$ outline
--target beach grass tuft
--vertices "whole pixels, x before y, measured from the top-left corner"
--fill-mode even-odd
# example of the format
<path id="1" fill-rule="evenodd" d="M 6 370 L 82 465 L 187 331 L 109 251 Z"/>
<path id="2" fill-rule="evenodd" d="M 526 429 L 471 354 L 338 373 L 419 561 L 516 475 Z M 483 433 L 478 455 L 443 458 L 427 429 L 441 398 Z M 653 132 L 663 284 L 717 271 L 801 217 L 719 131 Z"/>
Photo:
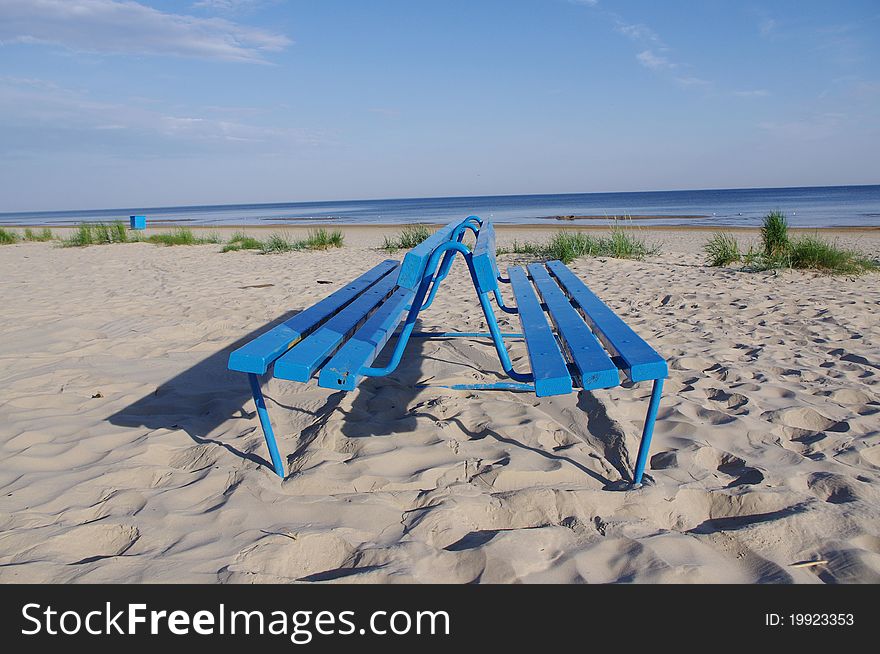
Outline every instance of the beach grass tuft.
<path id="1" fill-rule="evenodd" d="M 837 274 L 861 274 L 878 268 L 878 264 L 862 254 L 850 249 L 839 247 L 836 243 L 824 241 L 817 236 L 805 236 L 794 240 L 791 244 L 787 253 L 789 267 L 799 269 L 808 269 Z"/>
<path id="2" fill-rule="evenodd" d="M 387 251 L 392 252 L 403 249 L 410 249 L 416 246 L 431 236 L 433 232 L 427 226 L 418 224 L 406 225 L 397 235 L 391 237 L 385 236 L 382 248 Z"/>
<path id="3" fill-rule="evenodd" d="M 316 249 L 325 250 L 325 249 L 342 247 L 344 242 L 344 236 L 341 230 L 336 229 L 330 232 L 323 228 L 309 231 L 306 239 L 296 242 L 297 249 Z"/>
<path id="4" fill-rule="evenodd" d="M 344 236 L 340 229 L 329 232 L 323 228 L 310 231 L 305 239 L 292 240 L 285 234 L 277 232 L 273 233 L 262 246 L 263 253 L 267 254 L 303 250 L 323 250 L 331 248 L 342 247 L 344 243 Z"/>
<path id="5" fill-rule="evenodd" d="M 13 244 L 19 241 L 20 237 L 17 232 L 0 227 L 0 245 Z"/>
<path id="6" fill-rule="evenodd" d="M 761 229 L 761 237 L 764 248 L 764 254 L 768 257 L 782 256 L 789 246 L 788 225 L 787 220 L 784 214 L 779 211 L 773 211 L 765 216 Z"/>
<path id="7" fill-rule="evenodd" d="M 25 228 L 23 236 L 23 240 L 33 242 L 46 242 L 54 239 L 54 235 L 51 229 L 47 227 L 45 227 L 40 230 L 36 231 L 30 228 Z"/>
<path id="8" fill-rule="evenodd" d="M 660 253 L 659 246 L 647 244 L 645 240 L 635 234 L 633 230 L 614 223 L 608 235 L 595 236 L 582 232 L 558 231 L 547 243 L 540 243 L 514 240 L 512 246 L 507 248 L 498 248 L 497 254 L 522 254 L 539 257 L 545 260 L 559 260 L 565 263 L 569 263 L 580 257 L 589 256 L 630 259 L 640 259 Z"/>
<path id="9" fill-rule="evenodd" d="M 263 253 L 266 254 L 288 252 L 294 250 L 294 242 L 289 239 L 287 235 L 279 232 L 273 232 L 263 244 L 262 249 Z"/>
<path id="10" fill-rule="evenodd" d="M 146 241 L 154 244 L 168 246 L 218 244 L 223 242 L 218 232 L 213 231 L 201 236 L 196 236 L 190 228 L 186 227 L 178 227 L 169 232 L 153 234 L 145 238 Z"/>
<path id="11" fill-rule="evenodd" d="M 761 230 L 761 249 L 750 248 L 743 254 L 736 239 L 730 234 L 717 232 L 704 246 L 707 266 L 724 266 L 733 263 L 741 263 L 744 270 L 753 271 L 762 271 L 778 269 L 789 269 L 812 270 L 830 274 L 843 274 L 856 275 L 879 269 L 878 263 L 855 250 L 843 247 L 814 235 L 789 238 L 786 216 L 776 210 L 765 216 Z"/>
<path id="12" fill-rule="evenodd" d="M 83 247 L 91 245 L 121 243 L 129 242 L 129 238 L 124 224 L 119 220 L 112 223 L 81 223 L 69 237 L 63 241 L 62 245 L 66 247 Z"/>
<path id="13" fill-rule="evenodd" d="M 730 264 L 739 262 L 743 256 L 740 251 L 738 241 L 730 234 L 722 232 L 716 232 L 711 238 L 703 247 L 706 258 L 707 265 L 716 267 L 725 266 Z"/>
<path id="14" fill-rule="evenodd" d="M 225 252 L 245 250 L 262 250 L 264 245 L 261 241 L 253 237 L 247 235 L 242 232 L 235 232 L 227 244 L 222 248 L 221 252 Z"/>

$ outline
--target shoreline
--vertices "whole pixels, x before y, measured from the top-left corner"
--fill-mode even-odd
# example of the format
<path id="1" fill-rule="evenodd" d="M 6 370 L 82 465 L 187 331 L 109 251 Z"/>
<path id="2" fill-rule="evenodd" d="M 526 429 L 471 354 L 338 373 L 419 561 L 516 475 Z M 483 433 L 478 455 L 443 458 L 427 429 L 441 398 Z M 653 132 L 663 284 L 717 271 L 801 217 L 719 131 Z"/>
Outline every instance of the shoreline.
<path id="1" fill-rule="evenodd" d="M 353 230 L 400 230 L 412 223 L 337 223 L 332 221 L 324 223 L 280 223 L 273 225 L 238 223 L 225 223 L 221 225 L 197 224 L 186 224 L 186 221 L 156 221 L 149 223 L 145 231 L 169 229 L 184 227 L 197 231 L 246 231 L 251 230 L 262 233 L 267 231 L 308 230 L 322 228 Z M 561 219 L 557 222 L 537 223 L 493 223 L 497 231 L 538 231 L 545 232 L 553 230 L 577 231 L 588 230 L 610 230 L 609 224 L 579 224 L 565 219 Z M 761 226 L 695 225 L 689 224 L 663 225 L 625 225 L 626 229 L 650 231 L 701 232 L 760 232 Z M 865 225 L 813 226 L 790 226 L 788 230 L 796 232 L 806 232 L 813 231 L 851 233 L 880 233 L 880 226 Z M 0 225 L 3 229 L 41 229 L 45 227 L 55 230 L 76 230 L 80 223 L 67 225 L 14 223 Z M 436 229 L 447 224 L 442 222 L 416 224 Z M 116 221 L 102 221 L 108 224 Z"/>

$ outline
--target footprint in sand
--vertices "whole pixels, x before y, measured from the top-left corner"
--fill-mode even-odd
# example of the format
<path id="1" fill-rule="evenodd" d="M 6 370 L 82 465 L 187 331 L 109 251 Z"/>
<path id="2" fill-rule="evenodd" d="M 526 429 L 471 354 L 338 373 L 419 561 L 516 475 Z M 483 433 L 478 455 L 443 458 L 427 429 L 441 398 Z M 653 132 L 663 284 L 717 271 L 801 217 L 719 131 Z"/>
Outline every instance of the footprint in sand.
<path id="1" fill-rule="evenodd" d="M 810 475 L 807 481 L 807 487 L 820 499 L 831 504 L 840 504 L 855 501 L 860 498 L 856 484 L 850 479 L 838 474 L 820 472 Z"/>
<path id="2" fill-rule="evenodd" d="M 738 393 L 730 393 L 718 388 L 710 388 L 706 390 L 707 398 L 712 401 L 724 405 L 732 413 L 739 415 L 746 413 L 743 409 L 749 401 L 747 397 Z"/>
<path id="3" fill-rule="evenodd" d="M 124 554 L 141 536 L 136 526 L 125 525 L 87 524 L 73 527 L 47 540 L 15 557 L 17 561 L 31 561 L 52 560 L 74 565 L 87 563 Z"/>
<path id="4" fill-rule="evenodd" d="M 222 581 L 239 582 L 244 581 L 261 582 L 295 580 L 352 565 L 355 551 L 350 544 L 338 536 L 328 533 L 306 533 L 304 534 L 269 534 L 237 554 L 234 561 L 221 572 Z"/>

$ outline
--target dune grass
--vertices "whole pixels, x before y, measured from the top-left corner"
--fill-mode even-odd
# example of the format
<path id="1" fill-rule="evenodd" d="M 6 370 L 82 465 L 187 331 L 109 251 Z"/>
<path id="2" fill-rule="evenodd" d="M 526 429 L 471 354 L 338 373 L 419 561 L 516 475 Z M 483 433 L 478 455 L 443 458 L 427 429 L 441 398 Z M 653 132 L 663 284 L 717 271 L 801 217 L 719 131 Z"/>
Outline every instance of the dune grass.
<path id="1" fill-rule="evenodd" d="M 212 244 L 220 244 L 222 240 L 218 232 L 210 232 L 203 236 L 196 236 L 191 229 L 187 227 L 178 227 L 169 232 L 152 234 L 143 239 L 147 242 L 159 245 L 170 246 L 180 246 Z"/>
<path id="2" fill-rule="evenodd" d="M 55 237 L 51 229 L 47 227 L 45 227 L 40 230 L 36 231 L 30 228 L 25 228 L 23 236 L 23 240 L 33 242 L 45 242 L 53 240 Z"/>
<path id="3" fill-rule="evenodd" d="M 261 247 L 264 254 L 280 253 L 284 252 L 306 250 L 325 250 L 331 248 L 343 247 L 344 241 L 344 234 L 339 230 L 334 230 L 330 232 L 323 228 L 310 231 L 305 239 L 291 240 L 286 234 L 278 232 L 271 234 Z"/>
<path id="4" fill-rule="evenodd" d="M 0 227 L 0 245 L 4 245 L 17 243 L 21 239 L 17 232 Z"/>
<path id="5" fill-rule="evenodd" d="M 247 235 L 242 232 L 235 232 L 228 242 L 220 251 L 225 253 L 225 252 L 245 250 L 262 250 L 264 246 L 263 242 L 253 237 Z"/>
<path id="6" fill-rule="evenodd" d="M 740 263 L 744 270 L 761 271 L 786 268 L 817 271 L 830 274 L 843 274 L 856 275 L 879 269 L 878 263 L 863 254 L 851 249 L 842 247 L 814 235 L 793 238 L 789 237 L 786 217 L 777 210 L 766 215 L 761 230 L 761 249 L 750 248 L 745 253 L 741 252 L 738 242 L 732 235 L 720 232 L 715 234 L 703 247 L 707 265 L 716 267 Z"/>
<path id="7" fill-rule="evenodd" d="M 432 235 L 433 231 L 424 225 L 416 224 L 412 224 L 404 227 L 399 233 L 392 237 L 385 235 L 382 249 L 393 253 L 402 249 L 410 249 L 421 243 Z"/>
<path id="8" fill-rule="evenodd" d="M 765 256 L 770 257 L 776 257 L 784 254 L 790 245 L 788 234 L 788 226 L 786 216 L 778 211 L 773 211 L 765 216 L 761 230 L 761 237 Z"/>
<path id="9" fill-rule="evenodd" d="M 724 266 L 741 261 L 743 256 L 740 250 L 738 242 L 731 234 L 717 231 L 703 247 L 704 252 L 706 256 L 706 263 L 710 266 L 717 267 Z"/>
<path id="10" fill-rule="evenodd" d="M 307 249 L 312 250 L 316 249 L 325 250 L 325 249 L 342 247 L 344 243 L 344 236 L 341 230 L 337 229 L 329 232 L 323 228 L 309 231 L 306 239 L 296 242 L 300 247 L 296 249 Z"/>
<path id="11" fill-rule="evenodd" d="M 72 234 L 62 241 L 63 247 L 82 247 L 93 245 L 121 243 L 125 243 L 130 241 L 125 225 L 119 220 L 112 223 L 81 223 Z"/>
<path id="12" fill-rule="evenodd" d="M 659 253 L 660 247 L 648 245 L 645 240 L 635 234 L 634 230 L 614 224 L 611 228 L 609 234 L 596 236 L 582 232 L 560 231 L 553 235 L 550 240 L 544 243 L 515 240 L 510 248 L 498 248 L 497 254 L 522 254 L 534 256 L 549 260 L 557 259 L 565 263 L 569 263 L 580 257 L 589 256 L 630 259 L 640 259 Z"/>

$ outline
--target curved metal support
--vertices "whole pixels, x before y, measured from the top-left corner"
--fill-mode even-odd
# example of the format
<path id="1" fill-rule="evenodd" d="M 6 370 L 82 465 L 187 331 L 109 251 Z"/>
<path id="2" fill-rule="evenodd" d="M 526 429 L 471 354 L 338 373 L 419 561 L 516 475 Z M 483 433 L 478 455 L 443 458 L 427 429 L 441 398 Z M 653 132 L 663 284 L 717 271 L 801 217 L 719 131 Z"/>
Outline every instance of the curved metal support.
<path id="1" fill-rule="evenodd" d="M 384 376 L 394 371 L 399 364 L 410 335 L 413 330 L 418 314 L 423 308 L 425 296 L 435 276 L 435 272 L 430 272 L 423 277 L 409 310 L 403 327 L 401 331 L 390 361 L 384 368 L 367 367 L 361 368 L 357 373 L 365 376 L 374 377 Z M 432 254 L 425 268 L 426 272 L 436 270 L 441 256 L 452 250 L 470 256 L 470 250 L 463 244 L 457 241 L 450 240 L 437 247 Z"/>
<path id="2" fill-rule="evenodd" d="M 426 301 L 422 307 L 423 310 L 429 308 L 433 302 L 440 284 L 448 275 L 455 256 L 456 252 L 448 251 L 441 262 L 439 272 L 433 281 L 433 285 Z M 457 226 L 450 238 L 451 241 L 462 242 L 465 233 L 469 228 L 476 236 L 482 221 L 477 216 L 469 216 Z M 478 223 L 476 227 L 470 223 L 475 221 Z"/>
<path id="3" fill-rule="evenodd" d="M 507 307 L 501 294 L 499 289 L 495 288 L 493 292 L 496 303 L 500 309 L 506 313 L 511 314 L 518 314 L 518 310 L 514 307 Z"/>
<path id="4" fill-rule="evenodd" d="M 463 243 L 452 240 L 437 247 L 426 265 L 425 271 L 436 271 L 440 257 L 449 253 L 453 255 L 460 253 L 464 256 L 496 349 L 502 367 L 506 375 L 517 382 L 530 383 L 534 381 L 534 375 L 530 373 L 525 374 L 516 372 L 512 365 L 487 293 L 480 293 L 476 275 L 473 265 L 471 251 Z M 413 331 L 418 314 L 424 306 L 424 299 L 430 285 L 434 282 L 434 289 L 439 288 L 439 283 L 434 280 L 435 274 L 429 273 L 423 278 L 411 305 L 391 358 L 388 364 L 383 368 L 367 367 L 359 369 L 358 374 L 371 377 L 378 377 L 387 375 L 394 371 L 399 364 L 408 341 Z"/>

